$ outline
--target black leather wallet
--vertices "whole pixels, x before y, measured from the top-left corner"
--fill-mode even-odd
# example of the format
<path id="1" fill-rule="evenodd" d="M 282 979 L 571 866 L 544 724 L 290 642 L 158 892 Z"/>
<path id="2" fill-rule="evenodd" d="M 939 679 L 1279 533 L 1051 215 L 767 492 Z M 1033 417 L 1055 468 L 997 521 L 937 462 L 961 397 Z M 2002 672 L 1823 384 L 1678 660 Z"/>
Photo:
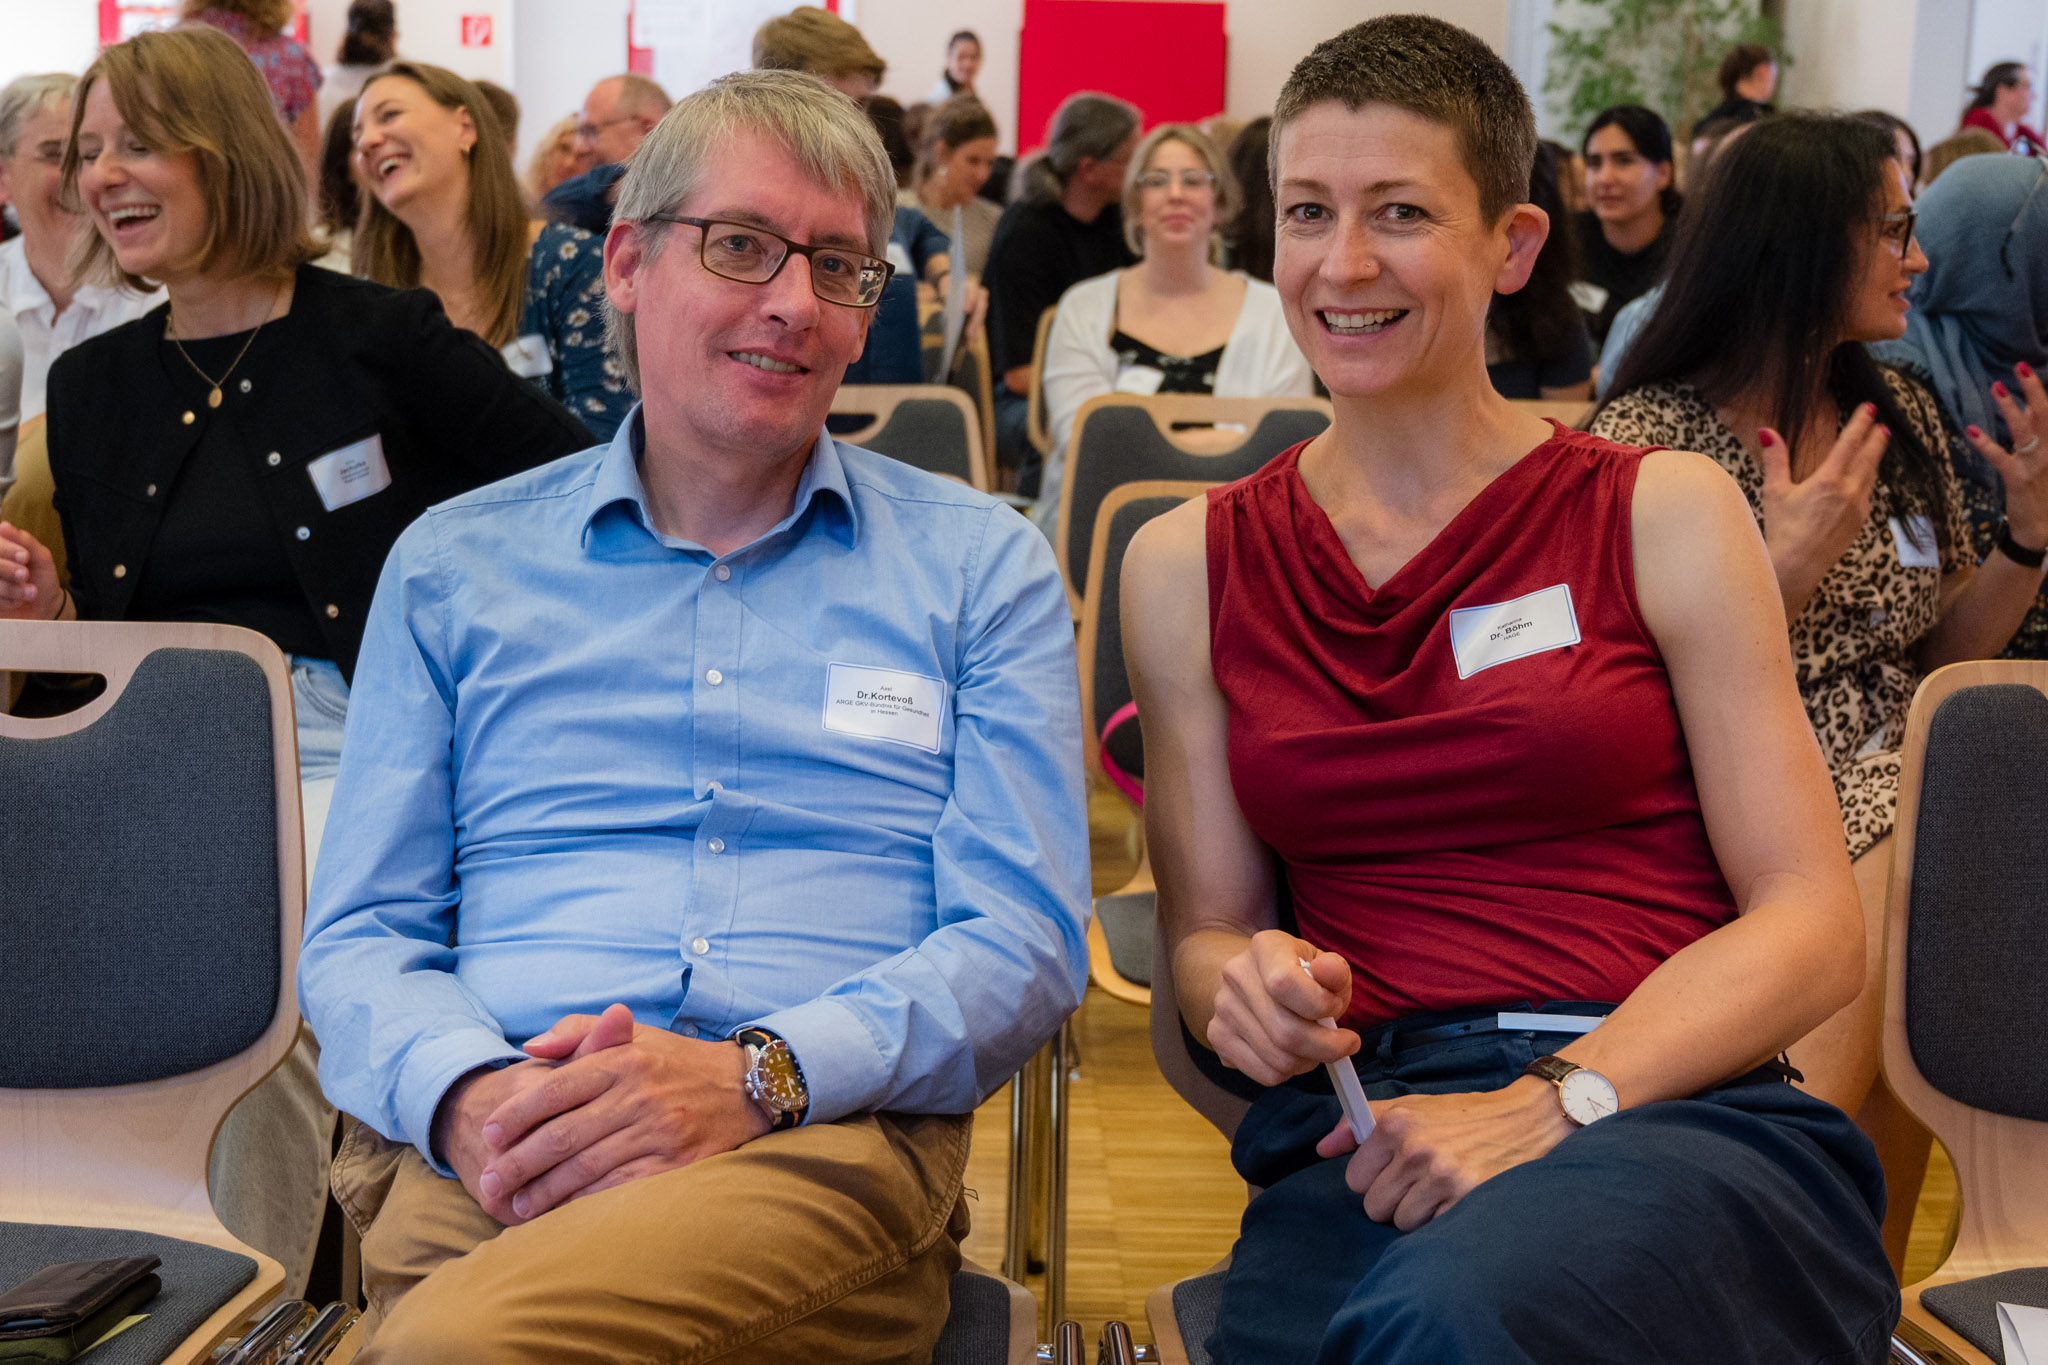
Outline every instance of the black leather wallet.
<path id="1" fill-rule="evenodd" d="M 92 1261 L 70 1262 L 49 1266 L 0 1296 L 0 1342 L 69 1335 L 119 1301 L 135 1303 L 139 1296 L 129 1291 L 147 1287 L 150 1293 L 139 1297 L 145 1303 L 158 1286 L 153 1273 L 161 1263 L 158 1257 L 151 1255 Z"/>

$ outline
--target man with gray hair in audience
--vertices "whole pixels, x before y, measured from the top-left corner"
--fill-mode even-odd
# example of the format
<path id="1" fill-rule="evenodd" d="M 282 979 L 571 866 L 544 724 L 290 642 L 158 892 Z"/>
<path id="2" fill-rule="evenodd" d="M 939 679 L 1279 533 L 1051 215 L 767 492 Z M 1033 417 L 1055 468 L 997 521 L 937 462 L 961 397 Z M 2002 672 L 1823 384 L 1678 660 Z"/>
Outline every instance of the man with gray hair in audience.
<path id="1" fill-rule="evenodd" d="M 0 245 L 0 307 L 13 317 L 21 335 L 23 354 L 20 418 L 24 424 L 44 415 L 47 373 L 55 357 L 76 344 L 140 316 L 164 300 L 161 290 L 144 296 L 128 289 L 95 284 L 73 284 L 67 257 L 80 218 L 65 208 L 60 196 L 62 155 L 70 132 L 71 101 L 77 78 L 65 72 L 22 76 L 0 90 L 0 200 L 13 205 L 22 235 Z"/>
<path id="2" fill-rule="evenodd" d="M 626 171 L 624 164 L 671 107 L 671 99 L 660 85 L 646 76 L 630 72 L 600 80 L 586 97 L 574 138 L 578 158 L 589 158 L 590 169 L 561 183 L 545 196 L 541 205 L 548 217 L 602 235 L 610 224 L 617 183 Z"/>
<path id="3" fill-rule="evenodd" d="M 1072 628 L 1051 554 L 1030 524 L 987 495 L 832 439 L 823 422 L 885 282 L 895 179 L 878 139 L 854 104 L 808 74 L 750 70 L 679 103 L 633 157 L 606 246 L 608 344 L 642 401 L 610 443 L 439 505 L 403 534 L 386 564 L 363 644 L 330 827 L 309 907 L 298 992 L 323 1042 L 323 1088 L 349 1119 L 332 1183 L 358 1232 L 375 1333 L 363 1362 L 898 1361 L 931 1357 L 966 1221 L 961 1189 L 973 1110 L 1057 1029 L 1084 987 L 1088 857 Z"/>

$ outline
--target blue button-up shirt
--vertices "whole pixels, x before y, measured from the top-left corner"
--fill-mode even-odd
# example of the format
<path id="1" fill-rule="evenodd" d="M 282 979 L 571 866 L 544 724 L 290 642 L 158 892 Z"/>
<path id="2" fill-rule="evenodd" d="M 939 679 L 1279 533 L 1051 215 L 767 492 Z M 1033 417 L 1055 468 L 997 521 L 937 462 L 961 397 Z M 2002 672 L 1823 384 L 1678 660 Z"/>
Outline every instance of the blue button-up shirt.
<path id="1" fill-rule="evenodd" d="M 638 413 L 612 442 L 436 506 L 403 534 L 386 563 L 364 638 L 298 972 L 301 1007 L 322 1043 L 321 1082 L 332 1103 L 427 1156 L 437 1103 L 468 1070 L 522 1056 L 515 1046 L 569 1014 L 624 1001 L 641 1023 L 714 1039 L 754 1023 L 787 1038 L 808 1080 L 813 1122 L 876 1109 L 965 1113 L 1016 1070 L 1077 1004 L 1084 982 L 1089 866 L 1072 622 L 1046 541 L 1024 519 L 987 496 L 821 434 L 786 520 L 724 557 L 656 531 L 638 474 Z M 866 688 L 896 720 L 878 725 L 835 718 Z"/>

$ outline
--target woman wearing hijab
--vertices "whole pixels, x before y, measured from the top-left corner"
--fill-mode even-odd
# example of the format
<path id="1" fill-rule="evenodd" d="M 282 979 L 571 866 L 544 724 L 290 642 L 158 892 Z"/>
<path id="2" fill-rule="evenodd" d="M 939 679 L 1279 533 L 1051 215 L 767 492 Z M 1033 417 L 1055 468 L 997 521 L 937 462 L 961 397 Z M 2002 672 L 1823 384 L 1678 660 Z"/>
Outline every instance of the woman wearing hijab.
<path id="1" fill-rule="evenodd" d="M 1987 156 L 1958 161 L 1919 199 L 1917 231 L 1930 267 L 1911 287 L 1904 337 L 1872 347 L 1876 357 L 1913 375 L 1938 399 L 1980 563 L 1995 544 L 2004 513 L 2003 483 L 1967 437 L 1977 430 L 2008 446 L 2011 439 L 1996 394 L 2032 369 L 2048 367 L 2048 187 L 2048 163 L 2034 158 Z M 2035 602 L 2003 658 L 2048 658 L 2048 592 Z"/>

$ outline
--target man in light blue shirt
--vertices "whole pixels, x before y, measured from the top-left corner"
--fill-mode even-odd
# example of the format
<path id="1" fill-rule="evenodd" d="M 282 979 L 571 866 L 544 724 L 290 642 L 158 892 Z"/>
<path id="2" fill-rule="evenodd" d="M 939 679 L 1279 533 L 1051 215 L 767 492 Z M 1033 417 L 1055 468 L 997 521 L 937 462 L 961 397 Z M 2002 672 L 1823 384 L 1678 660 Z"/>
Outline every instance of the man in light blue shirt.
<path id="1" fill-rule="evenodd" d="M 333 1182 L 359 1232 L 376 1336 L 366 1360 L 921 1359 L 942 1326 L 957 1249 L 969 1115 L 1058 1028 L 1084 987 L 1088 859 L 1072 625 L 1044 538 L 996 500 L 822 435 L 823 418 L 884 284 L 894 185 L 885 155 L 859 111 L 814 77 L 761 71 L 728 78 L 681 102 L 635 156 L 606 247 L 610 346 L 643 401 L 613 442 L 434 508 L 392 550 L 370 618 L 300 966 L 300 1002 L 323 1044 L 322 1087 L 350 1121 Z"/>

